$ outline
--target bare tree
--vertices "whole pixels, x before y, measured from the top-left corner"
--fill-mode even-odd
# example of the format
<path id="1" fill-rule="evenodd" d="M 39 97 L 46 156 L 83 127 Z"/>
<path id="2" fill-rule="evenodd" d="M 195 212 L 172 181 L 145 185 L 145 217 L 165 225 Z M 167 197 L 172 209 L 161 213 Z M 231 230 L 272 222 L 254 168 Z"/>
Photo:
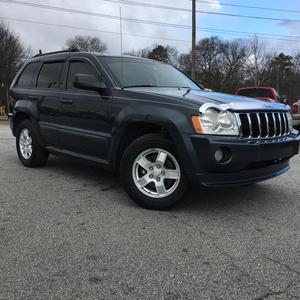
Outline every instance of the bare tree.
<path id="1" fill-rule="evenodd" d="M 183 72 L 188 75 L 191 75 L 191 54 L 189 53 L 183 53 L 178 56 L 178 68 Z"/>
<path id="2" fill-rule="evenodd" d="M 168 45 L 164 48 L 166 48 L 168 57 L 167 62 L 169 64 L 175 67 L 179 67 L 178 56 L 179 58 L 179 53 L 176 47 L 170 46 Z"/>
<path id="3" fill-rule="evenodd" d="M 73 38 L 68 39 L 66 42 L 66 49 L 70 50 L 74 50 L 75 49 L 80 51 L 95 52 L 99 52 L 101 53 L 106 51 L 107 49 L 107 44 L 97 37 L 87 36 L 82 36 L 78 35 Z"/>
<path id="4" fill-rule="evenodd" d="M 137 50 L 133 50 L 125 52 L 122 54 L 131 56 L 147 58 L 148 57 L 150 52 L 151 52 L 151 48 L 147 47 L 148 48 L 145 48 Z"/>
<path id="5" fill-rule="evenodd" d="M 234 93 L 240 86 L 244 81 L 246 76 L 247 68 L 248 52 L 249 52 L 248 48 L 239 41 L 235 40 L 236 41 L 231 41 L 223 42 L 221 46 L 222 53 L 221 54 L 222 60 L 221 58 L 222 81 L 222 90 L 228 92 Z"/>
<path id="6" fill-rule="evenodd" d="M 216 90 L 221 90 L 221 68 L 220 63 L 221 65 L 222 41 L 217 37 L 210 37 L 212 38 L 207 38 L 200 40 L 197 44 L 196 48 L 197 52 L 196 71 L 196 79 L 202 83 L 206 87 Z"/>
<path id="7" fill-rule="evenodd" d="M 8 89 L 11 82 L 15 76 L 21 65 L 25 56 L 25 50 L 23 45 L 19 37 L 13 32 L 9 29 L 8 25 L 1 21 L 0 26 L 0 87 L 1 91 L 0 95 L 1 101 L 0 105 L 8 106 Z"/>
<path id="8" fill-rule="evenodd" d="M 271 63 L 272 59 L 275 55 L 271 53 L 267 53 L 265 48 L 265 44 L 260 41 L 257 36 L 254 36 L 250 42 L 249 68 L 249 79 L 254 82 L 252 83 L 256 86 L 260 86 L 264 84 L 269 78 L 271 70 Z"/>

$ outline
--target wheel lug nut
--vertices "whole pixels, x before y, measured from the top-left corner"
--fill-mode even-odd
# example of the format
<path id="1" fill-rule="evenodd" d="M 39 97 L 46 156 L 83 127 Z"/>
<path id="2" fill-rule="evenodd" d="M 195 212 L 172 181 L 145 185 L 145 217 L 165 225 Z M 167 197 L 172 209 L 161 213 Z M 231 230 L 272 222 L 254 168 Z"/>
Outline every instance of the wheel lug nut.
<path id="1" fill-rule="evenodd" d="M 164 176 L 165 174 L 164 170 L 163 172 L 162 170 L 161 175 Z"/>
<path id="2" fill-rule="evenodd" d="M 160 167 L 160 165 L 155 166 L 159 169 Z"/>
<path id="3" fill-rule="evenodd" d="M 158 176 L 156 179 L 159 183 L 160 179 Z"/>
<path id="4" fill-rule="evenodd" d="M 151 170 L 152 172 L 153 168 L 152 165 L 151 167 L 150 165 L 149 170 Z"/>
<path id="5" fill-rule="evenodd" d="M 151 174 L 150 173 L 149 178 L 153 178 L 153 175 Z"/>

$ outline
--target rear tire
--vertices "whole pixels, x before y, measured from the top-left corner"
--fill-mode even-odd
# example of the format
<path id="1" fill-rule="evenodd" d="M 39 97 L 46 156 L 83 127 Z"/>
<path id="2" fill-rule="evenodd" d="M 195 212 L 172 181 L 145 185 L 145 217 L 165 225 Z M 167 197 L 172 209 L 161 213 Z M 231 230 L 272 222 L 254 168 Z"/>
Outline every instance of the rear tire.
<path id="1" fill-rule="evenodd" d="M 29 119 L 24 120 L 18 125 L 16 133 L 16 146 L 18 155 L 20 160 L 25 166 L 30 167 L 37 167 L 42 166 L 46 164 L 49 156 L 49 152 L 44 148 L 40 146 L 38 138 L 38 134 L 37 130 L 33 124 Z"/>
<path id="2" fill-rule="evenodd" d="M 126 150 L 121 160 L 120 173 L 122 183 L 128 195 L 139 205 L 146 208 L 161 210 L 170 208 L 179 202 L 184 196 L 188 184 L 183 169 L 183 167 L 170 140 L 169 140 L 161 134 L 149 134 L 139 138 L 132 142 Z"/>

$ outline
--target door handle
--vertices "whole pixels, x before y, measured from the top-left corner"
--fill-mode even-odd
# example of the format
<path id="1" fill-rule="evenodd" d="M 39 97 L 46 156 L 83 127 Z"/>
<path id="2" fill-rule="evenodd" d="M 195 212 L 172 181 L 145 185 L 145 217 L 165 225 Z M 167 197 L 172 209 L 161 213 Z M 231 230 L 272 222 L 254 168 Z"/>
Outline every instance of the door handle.
<path id="1" fill-rule="evenodd" d="M 38 96 L 30 95 L 28 97 L 29 100 L 37 100 L 40 98 Z"/>
<path id="2" fill-rule="evenodd" d="M 68 98 L 63 98 L 59 101 L 63 104 L 72 104 L 73 103 L 72 99 Z"/>

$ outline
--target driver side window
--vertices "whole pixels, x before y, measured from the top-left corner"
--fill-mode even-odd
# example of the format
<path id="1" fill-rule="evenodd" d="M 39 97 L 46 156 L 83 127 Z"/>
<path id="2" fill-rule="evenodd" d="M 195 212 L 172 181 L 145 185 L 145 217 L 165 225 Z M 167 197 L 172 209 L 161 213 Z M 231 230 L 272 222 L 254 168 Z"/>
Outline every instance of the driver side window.
<path id="1" fill-rule="evenodd" d="M 80 61 L 71 61 L 69 67 L 67 81 L 67 89 L 77 89 L 74 85 L 75 75 L 80 74 L 85 74 L 92 75 L 96 77 L 98 77 L 97 73 L 96 72 L 92 66 L 89 63 Z"/>

